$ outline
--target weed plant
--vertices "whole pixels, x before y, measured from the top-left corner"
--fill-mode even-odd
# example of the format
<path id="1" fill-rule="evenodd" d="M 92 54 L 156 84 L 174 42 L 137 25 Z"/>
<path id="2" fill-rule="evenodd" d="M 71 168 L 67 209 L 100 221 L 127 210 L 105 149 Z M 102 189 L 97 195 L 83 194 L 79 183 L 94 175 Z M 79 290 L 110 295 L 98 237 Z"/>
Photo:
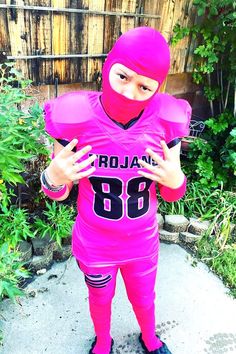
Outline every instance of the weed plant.
<path id="1" fill-rule="evenodd" d="M 7 242 L 2 243 L 0 246 L 0 302 L 4 297 L 9 297 L 12 301 L 16 303 L 16 297 L 25 295 L 22 289 L 20 289 L 18 283 L 23 278 L 28 278 L 30 275 L 28 271 L 24 267 L 24 262 L 20 261 L 19 252 L 13 251 Z"/>
<path id="2" fill-rule="evenodd" d="M 21 108 L 25 101 L 31 98 L 27 93 L 27 89 L 31 82 L 24 79 L 22 75 L 14 67 L 14 63 L 0 64 L 0 142 L 0 217 L 1 221 L 0 236 L 0 300 L 7 296 L 15 301 L 15 297 L 24 295 L 23 291 L 18 286 L 18 281 L 22 278 L 28 277 L 29 273 L 24 268 L 17 251 L 17 246 L 20 241 L 29 239 L 33 237 L 34 233 L 30 224 L 27 210 L 20 208 L 17 202 L 15 204 L 11 203 L 16 196 L 15 192 L 19 184 L 25 184 L 26 182 L 23 177 L 28 161 L 33 158 L 39 158 L 44 155 L 46 159 L 49 154 L 45 144 L 42 144 L 41 137 L 45 135 L 43 125 L 42 110 L 36 102 L 30 109 L 26 111 Z"/>
<path id="3" fill-rule="evenodd" d="M 62 243 L 62 239 L 67 237 L 71 235 L 72 230 L 72 226 L 74 222 L 75 214 L 73 207 L 70 207 L 54 201 L 52 203 L 46 202 L 46 208 L 43 212 L 41 218 L 36 218 L 34 225 L 34 229 L 36 230 L 36 234 L 41 237 L 46 237 L 44 236 L 49 235 L 51 240 L 56 241 L 61 247 Z"/>

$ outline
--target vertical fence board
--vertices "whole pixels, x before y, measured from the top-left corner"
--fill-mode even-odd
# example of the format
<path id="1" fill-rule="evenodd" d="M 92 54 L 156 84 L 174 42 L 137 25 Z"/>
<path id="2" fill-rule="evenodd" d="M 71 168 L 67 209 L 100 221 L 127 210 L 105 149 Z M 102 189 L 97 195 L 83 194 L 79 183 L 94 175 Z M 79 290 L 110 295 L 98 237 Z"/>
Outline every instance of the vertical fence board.
<path id="1" fill-rule="evenodd" d="M 183 51 L 184 53 L 184 48 L 178 44 L 178 45 L 175 46 L 171 46 L 171 59 L 172 57 L 171 68 L 170 73 L 172 74 L 176 72 L 182 67 L 184 67 L 184 60 L 181 60 L 181 56 Z M 183 17 L 182 11 L 183 11 L 182 5 L 185 0 L 180 0 L 174 3 L 173 14 L 172 19 L 171 17 L 170 29 L 172 29 L 175 24 L 181 22 L 181 17 Z M 185 40 L 182 41 L 185 42 Z"/>
<path id="2" fill-rule="evenodd" d="M 104 27 L 105 25 L 104 38 L 104 42 L 103 51 L 104 53 L 108 53 L 117 39 L 119 38 L 121 31 L 121 17 L 119 16 L 105 16 L 105 22 Z M 122 4 L 123 0 L 106 0 L 105 9 L 107 11 L 112 11 L 121 13 L 122 11 Z"/>
<path id="3" fill-rule="evenodd" d="M 54 12 L 52 16 L 52 53 L 56 55 L 57 54 L 65 54 L 69 53 L 69 27 L 70 15 L 67 13 L 58 12 Z M 55 59 L 53 62 L 53 68 L 54 78 L 58 78 L 60 84 L 69 80 L 69 67 L 68 60 L 64 59 Z M 52 0 L 51 5 L 54 7 L 58 7 L 63 8 L 68 7 L 68 0 Z"/>
<path id="4" fill-rule="evenodd" d="M 186 59 L 188 51 L 189 45 L 189 37 L 187 36 L 179 42 L 176 46 L 172 47 L 172 52 L 171 50 L 172 58 L 172 64 L 171 73 L 185 72 L 186 63 Z M 174 15 L 172 21 L 171 28 L 173 28 L 177 22 L 183 26 L 188 26 L 189 24 L 189 3 L 191 3 L 191 1 L 187 0 L 179 0 L 181 1 L 175 3 Z"/>
<path id="5" fill-rule="evenodd" d="M 8 33 L 9 31 L 8 27 L 7 10 L 5 9 L 1 9 L 0 14 L 0 51 L 0 55 L 2 55 L 2 53 L 1 52 L 10 53 L 11 49 Z M 2 61 L 0 56 L 0 62 Z M 0 2 L 1 4 L 1 0 Z"/>
<path id="6" fill-rule="evenodd" d="M 7 15 L 9 34 L 9 38 L 11 45 L 11 54 L 15 56 L 20 55 L 27 53 L 27 45 L 25 40 L 24 39 L 24 31 L 25 27 L 24 20 L 24 11 L 22 10 L 10 9 L 7 10 Z M 22 69 L 23 75 L 26 77 L 30 77 L 30 74 L 28 68 L 27 62 L 22 63 L 22 61 L 16 61 L 16 67 L 18 70 Z M 17 0 L 15 4 L 23 6 L 25 1 L 21 0 Z M 11 4 L 11 0 L 6 0 L 6 4 L 10 5 Z"/>
<path id="7" fill-rule="evenodd" d="M 188 72 L 192 72 L 193 70 L 193 63 L 194 65 L 193 54 L 194 48 L 196 48 L 197 44 L 197 40 L 191 36 L 189 37 L 188 46 L 188 51 L 185 59 L 185 71 Z M 196 23 L 197 17 L 198 19 L 196 8 L 193 7 L 193 0 L 192 0 L 189 2 L 188 11 L 188 26 L 190 26 Z"/>
<path id="8" fill-rule="evenodd" d="M 121 20 L 121 33 L 124 33 L 130 29 L 134 27 L 135 23 L 135 18 L 133 17 L 122 17 Z M 122 4 L 122 12 L 135 13 L 136 11 L 136 0 L 130 0 L 128 1 L 123 1 Z"/>
<path id="9" fill-rule="evenodd" d="M 82 39 L 83 23 L 84 19 L 83 15 L 74 13 L 71 13 L 70 17 L 70 21 L 69 23 L 70 27 L 69 31 L 70 35 L 69 53 L 75 54 L 76 53 L 82 53 L 83 37 Z M 70 81 L 73 82 L 81 82 L 82 78 L 81 77 L 81 60 L 78 58 L 73 58 L 71 59 L 66 59 L 69 61 L 70 65 Z M 80 0 L 71 0 L 70 5 L 71 8 L 76 8 L 74 9 L 82 8 L 82 1 Z"/>
<path id="10" fill-rule="evenodd" d="M 159 15 L 161 6 L 163 6 L 163 2 L 150 0 L 144 0 L 142 7 L 142 13 L 147 14 L 152 14 Z M 155 28 L 160 31 L 160 19 L 144 18 L 143 17 L 140 21 L 140 25 L 143 26 L 149 26 Z"/>
<path id="11" fill-rule="evenodd" d="M 24 13 L 25 26 L 24 30 L 24 34 L 27 45 L 27 55 L 51 54 L 51 14 L 47 11 L 37 11 L 25 10 Z M 50 82 L 52 75 L 52 62 L 49 60 L 28 60 L 28 69 L 32 78 L 36 83 L 40 83 L 42 79 L 46 83 Z M 50 6 L 50 0 L 24 0 L 25 6 Z"/>
<path id="12" fill-rule="evenodd" d="M 101 54 L 103 51 L 103 46 L 104 24 L 104 16 L 91 15 L 89 16 L 88 33 L 88 54 Z M 94 58 L 95 59 L 88 59 L 88 64 L 87 81 L 94 81 L 96 73 L 101 72 L 102 64 L 102 59 L 98 59 Z M 89 5 L 89 9 L 92 10 L 104 11 L 105 1 L 103 0 L 98 1 L 96 0 L 90 0 Z"/>
<path id="13" fill-rule="evenodd" d="M 84 14 L 80 17 L 82 17 L 81 31 L 80 35 L 81 45 L 81 53 L 84 54 L 88 54 L 88 34 L 89 16 L 88 14 Z M 86 59 L 81 59 L 81 81 L 83 82 L 87 82 L 87 77 L 88 77 L 87 73 L 88 69 L 88 60 Z M 89 0 L 82 0 L 81 8 L 84 9 L 89 9 Z"/>

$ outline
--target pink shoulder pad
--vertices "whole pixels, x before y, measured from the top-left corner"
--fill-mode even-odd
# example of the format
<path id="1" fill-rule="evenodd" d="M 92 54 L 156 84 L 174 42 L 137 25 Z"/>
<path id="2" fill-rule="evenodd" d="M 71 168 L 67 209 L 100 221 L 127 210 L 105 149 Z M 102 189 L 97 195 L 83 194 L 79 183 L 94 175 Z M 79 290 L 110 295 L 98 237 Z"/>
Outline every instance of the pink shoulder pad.
<path id="1" fill-rule="evenodd" d="M 73 136 L 74 132 L 74 125 L 79 123 L 87 119 L 91 114 L 91 110 L 86 91 L 80 91 L 78 92 L 70 92 L 51 100 L 47 101 L 44 105 L 44 109 L 45 129 L 49 135 L 57 139 L 66 139 L 70 140 Z"/>
<path id="2" fill-rule="evenodd" d="M 192 112 L 192 108 L 186 100 L 176 98 L 168 94 L 157 94 L 157 112 L 158 116 L 166 134 L 166 141 L 167 143 L 171 141 L 176 138 L 180 138 L 189 135 L 189 126 Z"/>

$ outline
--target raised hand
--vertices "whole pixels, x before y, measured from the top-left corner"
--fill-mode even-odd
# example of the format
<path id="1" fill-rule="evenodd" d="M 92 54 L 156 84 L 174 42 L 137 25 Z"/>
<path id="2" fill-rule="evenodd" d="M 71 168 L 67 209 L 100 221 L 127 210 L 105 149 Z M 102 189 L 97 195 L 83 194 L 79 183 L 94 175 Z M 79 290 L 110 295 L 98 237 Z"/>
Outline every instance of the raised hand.
<path id="1" fill-rule="evenodd" d="M 184 175 L 181 169 L 179 154 L 175 149 L 169 149 L 165 142 L 166 141 L 161 141 L 163 152 L 164 158 L 161 158 L 159 155 L 148 148 L 146 151 L 151 157 L 158 165 L 157 166 L 153 166 L 149 164 L 144 161 L 139 159 L 138 163 L 142 166 L 152 173 L 150 173 L 140 170 L 137 172 L 141 175 L 152 180 L 162 184 L 167 187 L 175 189 L 181 186 L 184 180 Z"/>
<path id="2" fill-rule="evenodd" d="M 93 155 L 83 161 L 79 162 L 80 159 L 90 151 L 91 151 L 92 147 L 88 145 L 83 148 L 75 153 L 71 150 L 78 144 L 78 139 L 73 139 L 67 146 L 63 148 L 57 153 L 55 157 L 51 162 L 47 169 L 47 174 L 49 178 L 55 186 L 65 184 L 69 184 L 72 182 L 77 181 L 82 178 L 90 175 L 95 171 L 95 167 L 91 167 L 85 171 L 84 169 L 90 165 L 97 157 L 96 155 Z"/>

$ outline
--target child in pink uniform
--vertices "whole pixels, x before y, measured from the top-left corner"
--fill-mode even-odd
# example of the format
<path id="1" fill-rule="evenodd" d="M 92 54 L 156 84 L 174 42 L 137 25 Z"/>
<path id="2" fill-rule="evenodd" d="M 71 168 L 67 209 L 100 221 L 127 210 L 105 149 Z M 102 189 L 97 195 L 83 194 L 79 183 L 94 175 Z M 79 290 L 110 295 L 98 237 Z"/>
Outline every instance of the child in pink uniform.
<path id="1" fill-rule="evenodd" d="M 169 48 L 161 34 L 152 28 L 140 27 L 129 31 L 120 37 L 107 57 L 103 69 L 103 92 L 71 92 L 49 101 L 45 105 L 46 131 L 57 140 L 54 149 L 54 158 L 42 175 L 42 189 L 50 198 L 61 201 L 67 197 L 74 181 L 79 180 L 78 213 L 73 229 L 72 252 L 85 276 L 85 281 L 88 287 L 90 311 L 94 326 L 96 336 L 90 352 L 96 354 L 107 354 L 111 352 L 113 341 L 110 334 L 111 304 L 114 295 L 117 271 L 120 270 L 126 287 L 128 297 L 132 305 L 140 327 L 141 332 L 139 339 L 146 353 L 159 354 L 170 354 L 168 347 L 155 335 L 155 326 L 154 289 L 156 276 L 159 244 L 156 210 L 157 203 L 155 182 L 158 183 L 161 196 L 168 201 L 178 200 L 184 195 L 186 188 L 186 178 L 181 169 L 179 157 L 180 149 L 180 138 L 187 135 L 191 111 L 189 104 L 184 100 L 178 99 L 166 94 L 159 94 L 158 89 L 168 73 L 170 62 Z"/>

